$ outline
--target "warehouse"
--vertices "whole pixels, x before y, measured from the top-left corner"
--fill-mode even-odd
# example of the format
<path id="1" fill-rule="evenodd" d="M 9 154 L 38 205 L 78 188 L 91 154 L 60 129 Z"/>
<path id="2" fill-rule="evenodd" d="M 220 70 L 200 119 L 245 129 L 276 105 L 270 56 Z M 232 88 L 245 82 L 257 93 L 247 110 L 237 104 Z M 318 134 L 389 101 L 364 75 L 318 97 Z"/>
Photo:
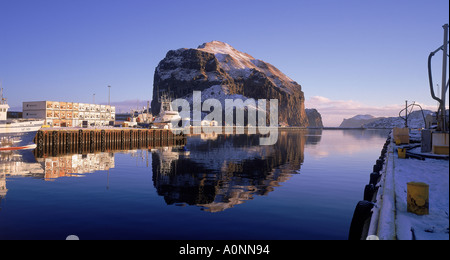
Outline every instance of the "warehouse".
<path id="1" fill-rule="evenodd" d="M 50 101 L 34 101 L 32 102 L 23 102 L 23 118 L 45 119 L 45 124 L 54 127 L 84 127 L 88 126 L 90 127 L 114 125 L 115 119 L 115 106 L 78 103 Z"/>

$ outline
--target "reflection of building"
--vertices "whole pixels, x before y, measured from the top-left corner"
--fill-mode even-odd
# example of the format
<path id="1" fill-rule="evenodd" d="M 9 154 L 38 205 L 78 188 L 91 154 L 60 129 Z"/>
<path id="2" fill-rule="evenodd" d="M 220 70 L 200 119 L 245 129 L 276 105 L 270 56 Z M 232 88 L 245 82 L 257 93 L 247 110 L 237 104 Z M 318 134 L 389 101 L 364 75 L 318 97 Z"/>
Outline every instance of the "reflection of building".
<path id="1" fill-rule="evenodd" d="M 79 154 L 69 155 L 58 157 L 35 158 L 31 151 L 27 151 L 0 152 L 0 206 L 2 201 L 6 196 L 8 190 L 6 186 L 6 177 L 15 176 L 30 176 L 36 178 L 42 178 L 45 180 L 49 180 L 60 177 L 81 176 L 78 174 L 90 173 L 101 170 L 108 170 L 115 166 L 113 153 L 107 153 L 87 154 L 83 155 Z"/>
<path id="2" fill-rule="evenodd" d="M 108 170 L 115 167 L 114 153 L 79 154 L 75 154 L 56 157 L 35 158 L 31 151 L 25 151 L 19 152 L 15 151 L 10 153 L 0 153 L 0 173 L 6 176 L 31 176 L 37 178 L 42 178 L 46 180 L 52 179 L 60 177 L 77 176 L 80 174 L 90 173 L 102 170 Z M 3 183 L 0 180 L 0 190 Z"/>
<path id="3" fill-rule="evenodd" d="M 200 136 L 202 140 L 216 140 L 218 136 L 219 135 L 215 132 L 211 133 L 201 133 Z"/>
<path id="4" fill-rule="evenodd" d="M 38 158 L 37 161 L 44 165 L 44 179 L 52 179 L 60 177 L 75 176 L 80 176 L 77 174 L 92 173 L 101 170 L 108 170 L 115 167 L 114 158 L 114 154 L 110 153 L 98 153 L 96 154 L 84 154 L 86 155 L 78 154 L 68 155 L 57 157 Z"/>
<path id="5" fill-rule="evenodd" d="M 6 184 L 6 173 L 2 171 L 0 173 L 0 200 L 5 197 L 8 190 L 7 191 Z"/>
<path id="6" fill-rule="evenodd" d="M 78 103 L 66 102 L 42 101 L 35 102 L 23 102 L 23 118 L 34 118 L 45 119 L 45 124 L 56 127 L 79 127 L 83 126 L 83 121 L 89 126 L 104 126 L 114 124 L 115 118 L 115 107 L 113 106 Z"/>
<path id="7" fill-rule="evenodd" d="M 6 177 L 13 176 L 26 176 L 43 175 L 43 170 L 40 164 L 35 161 L 33 156 L 30 151 L 9 151 L 7 152 L 0 152 L 0 202 L 6 195 L 8 191 L 6 187 Z"/>
<path id="8" fill-rule="evenodd" d="M 266 195 L 281 183 L 286 181 L 299 170 L 303 161 L 303 153 L 306 140 L 305 133 L 280 131 L 278 141 L 274 146 L 259 146 L 259 135 L 218 135 L 216 140 L 206 140 L 199 136 L 190 137 L 186 146 L 191 152 L 189 157 L 168 154 L 169 158 L 163 158 L 166 154 L 152 151 L 152 161 L 153 181 L 159 195 L 164 197 L 167 204 L 183 205 L 184 204 L 201 206 L 204 211 L 216 212 L 224 210 L 252 199 L 256 195 Z"/>

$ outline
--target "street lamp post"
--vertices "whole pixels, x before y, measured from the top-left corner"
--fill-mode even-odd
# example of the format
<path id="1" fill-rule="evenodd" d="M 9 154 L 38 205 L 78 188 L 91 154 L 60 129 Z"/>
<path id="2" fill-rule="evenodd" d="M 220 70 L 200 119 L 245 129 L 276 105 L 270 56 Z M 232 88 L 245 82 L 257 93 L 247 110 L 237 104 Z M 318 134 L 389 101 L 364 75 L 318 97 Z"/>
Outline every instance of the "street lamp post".
<path id="1" fill-rule="evenodd" d="M 108 85 L 108 91 L 109 89 L 108 98 L 108 104 L 110 107 L 110 91 L 111 87 L 112 86 Z"/>

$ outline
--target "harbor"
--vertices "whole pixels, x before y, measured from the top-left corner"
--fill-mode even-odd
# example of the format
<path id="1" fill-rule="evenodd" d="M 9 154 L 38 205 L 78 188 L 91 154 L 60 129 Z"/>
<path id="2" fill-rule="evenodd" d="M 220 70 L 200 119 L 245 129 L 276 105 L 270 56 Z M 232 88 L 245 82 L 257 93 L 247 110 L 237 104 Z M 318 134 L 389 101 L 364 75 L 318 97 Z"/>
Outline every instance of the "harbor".
<path id="1" fill-rule="evenodd" d="M 172 256 L 266 255 L 271 258 L 296 255 L 305 240 L 449 240 L 449 69 L 449 1 L 415 1 L 411 3 L 383 1 L 323 1 L 240 2 L 231 4 L 151 1 L 114 1 L 81 3 L 77 1 L 49 1 L 45 3 L 5 1 L 0 19 L 2 29 L 0 71 L 0 240 L 152 240 L 151 251 Z"/>
<path id="2" fill-rule="evenodd" d="M 140 147 L 131 147 L 124 141 L 125 149 L 102 151 L 101 145 L 96 145 L 94 150 L 85 149 L 81 154 L 76 151 L 68 153 L 62 148 L 54 153 L 50 148 L 40 155 L 37 149 L 3 153 L 0 162 L 1 173 L 0 177 L 5 193 L 0 202 L 0 239 L 63 239 L 72 234 L 82 239 L 188 239 L 346 239 L 356 200 L 362 195 L 362 188 L 368 177 L 364 171 L 378 153 L 386 138 L 387 130 L 333 130 L 279 129 L 278 142 L 272 146 L 259 146 L 259 136 L 246 134 L 214 135 L 200 134 L 174 138 L 182 145 L 158 147 L 144 144 Z M 92 130 L 85 129 L 85 139 L 89 140 Z M 44 133 L 48 138 L 52 138 L 53 130 Z M 63 136 L 63 130 L 56 133 Z M 22 225 L 14 225 L 19 220 Z"/>

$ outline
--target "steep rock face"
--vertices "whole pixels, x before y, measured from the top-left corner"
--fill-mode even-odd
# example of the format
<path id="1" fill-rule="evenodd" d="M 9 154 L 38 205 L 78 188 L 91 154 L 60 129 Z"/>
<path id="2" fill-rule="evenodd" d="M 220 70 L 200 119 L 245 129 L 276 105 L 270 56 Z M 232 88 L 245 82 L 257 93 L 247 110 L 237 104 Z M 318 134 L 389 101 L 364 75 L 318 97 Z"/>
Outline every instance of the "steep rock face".
<path id="1" fill-rule="evenodd" d="M 220 88 L 224 93 L 212 93 L 212 97 L 216 95 L 227 98 L 232 98 L 238 95 L 245 98 L 264 99 L 278 99 L 279 107 L 279 121 L 280 125 L 301 126 L 309 126 L 304 106 L 304 96 L 300 85 L 285 75 L 274 66 L 237 50 L 225 43 L 217 41 L 201 44 L 197 49 L 189 49 L 185 48 L 169 51 L 166 56 L 159 64 L 155 70 L 152 107 L 152 112 L 158 115 L 160 107 L 157 96 L 164 91 L 168 91 L 173 94 L 173 98 L 182 98 L 191 95 L 194 90 L 203 91 Z M 202 101 L 206 100 L 202 96 Z"/>
<path id="2" fill-rule="evenodd" d="M 309 127 L 318 128 L 323 128 L 323 124 L 321 116 L 319 112 L 315 109 L 305 109 L 307 117 L 308 117 L 309 125 Z"/>

